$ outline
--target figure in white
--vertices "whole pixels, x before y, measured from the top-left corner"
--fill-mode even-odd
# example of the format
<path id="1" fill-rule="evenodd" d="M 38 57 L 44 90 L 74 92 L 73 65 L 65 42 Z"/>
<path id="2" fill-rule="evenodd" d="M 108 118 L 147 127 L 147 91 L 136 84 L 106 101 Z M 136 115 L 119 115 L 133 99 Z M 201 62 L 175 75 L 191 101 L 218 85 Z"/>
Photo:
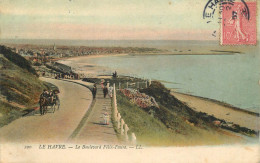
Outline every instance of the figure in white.
<path id="1" fill-rule="evenodd" d="M 107 112 L 106 111 L 103 115 L 104 123 L 102 124 L 109 125 L 109 116 Z"/>
<path id="2" fill-rule="evenodd" d="M 238 40 L 236 41 L 240 41 L 242 37 L 242 40 L 244 40 L 248 41 L 248 38 L 246 33 L 242 31 L 242 14 L 241 5 L 238 5 L 238 6 L 235 11 L 232 11 L 232 15 L 229 21 L 230 24 L 234 24 L 235 32 L 235 38 Z"/>
<path id="3" fill-rule="evenodd" d="M 108 92 L 109 90 L 109 94 L 110 98 L 112 98 L 113 88 L 114 87 L 110 86 Z"/>

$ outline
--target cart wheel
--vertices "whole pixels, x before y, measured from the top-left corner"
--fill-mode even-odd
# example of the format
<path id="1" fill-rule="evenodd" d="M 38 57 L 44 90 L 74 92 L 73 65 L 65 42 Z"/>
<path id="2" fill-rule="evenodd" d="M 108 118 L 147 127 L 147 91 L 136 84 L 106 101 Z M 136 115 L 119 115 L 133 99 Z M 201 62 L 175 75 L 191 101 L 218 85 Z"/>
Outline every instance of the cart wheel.
<path id="1" fill-rule="evenodd" d="M 47 113 L 47 106 L 44 106 L 44 111 L 43 115 Z"/>
<path id="2" fill-rule="evenodd" d="M 57 110 L 59 110 L 60 106 L 60 101 L 57 101 Z"/>
<path id="3" fill-rule="evenodd" d="M 54 113 L 56 109 L 56 105 L 55 103 L 52 107 L 53 113 Z"/>

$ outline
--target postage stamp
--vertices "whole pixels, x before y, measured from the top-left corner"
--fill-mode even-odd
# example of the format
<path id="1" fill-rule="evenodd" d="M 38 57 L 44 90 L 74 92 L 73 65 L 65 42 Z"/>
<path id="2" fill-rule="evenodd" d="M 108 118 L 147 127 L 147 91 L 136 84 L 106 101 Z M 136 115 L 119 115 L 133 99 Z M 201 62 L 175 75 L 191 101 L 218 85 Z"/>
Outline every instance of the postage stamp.
<path id="1" fill-rule="evenodd" d="M 223 10 L 222 15 L 221 31 L 220 38 L 221 45 L 256 45 L 257 41 L 257 36 L 256 17 L 257 13 L 256 15 L 257 6 L 256 1 L 249 2 L 245 3 L 244 1 L 240 1 L 240 2 L 236 1 L 235 3 L 234 1 L 232 8 L 229 9 L 231 10 Z"/>

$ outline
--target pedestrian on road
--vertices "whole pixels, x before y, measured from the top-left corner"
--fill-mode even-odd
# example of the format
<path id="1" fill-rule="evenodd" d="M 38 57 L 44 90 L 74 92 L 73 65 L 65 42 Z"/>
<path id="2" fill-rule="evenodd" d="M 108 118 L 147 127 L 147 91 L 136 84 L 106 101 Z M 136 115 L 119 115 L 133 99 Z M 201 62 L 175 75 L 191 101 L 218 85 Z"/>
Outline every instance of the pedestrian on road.
<path id="1" fill-rule="evenodd" d="M 103 115 L 104 123 L 102 124 L 106 125 L 109 125 L 109 116 L 107 112 L 106 111 Z"/>
<path id="2" fill-rule="evenodd" d="M 92 91 L 93 97 L 94 100 L 96 98 L 96 94 L 97 90 L 96 84 L 95 83 Z"/>
<path id="3" fill-rule="evenodd" d="M 107 86 L 104 86 L 103 90 L 104 98 L 106 98 L 107 93 L 108 95 L 108 90 Z"/>
<path id="4" fill-rule="evenodd" d="M 101 85 L 102 89 L 104 89 L 104 82 L 102 80 Z"/>
<path id="5" fill-rule="evenodd" d="M 111 99 L 112 97 L 113 89 L 114 88 L 110 86 L 108 92 L 109 90 L 109 95 Z"/>

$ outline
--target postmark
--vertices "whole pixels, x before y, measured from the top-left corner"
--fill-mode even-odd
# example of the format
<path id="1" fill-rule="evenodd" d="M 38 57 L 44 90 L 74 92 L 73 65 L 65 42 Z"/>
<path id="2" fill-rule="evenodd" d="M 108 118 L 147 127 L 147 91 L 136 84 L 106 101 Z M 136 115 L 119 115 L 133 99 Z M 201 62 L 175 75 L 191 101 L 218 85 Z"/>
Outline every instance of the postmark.
<path id="1" fill-rule="evenodd" d="M 250 1 L 250 2 L 242 0 L 209 0 L 206 4 L 203 11 L 203 18 L 206 22 L 208 24 L 217 22 L 220 26 L 219 30 L 215 29 L 212 33 L 213 38 L 219 35 L 220 43 L 222 45 L 256 45 L 257 41 L 256 15 L 256 7 L 257 9 L 256 1 Z"/>

